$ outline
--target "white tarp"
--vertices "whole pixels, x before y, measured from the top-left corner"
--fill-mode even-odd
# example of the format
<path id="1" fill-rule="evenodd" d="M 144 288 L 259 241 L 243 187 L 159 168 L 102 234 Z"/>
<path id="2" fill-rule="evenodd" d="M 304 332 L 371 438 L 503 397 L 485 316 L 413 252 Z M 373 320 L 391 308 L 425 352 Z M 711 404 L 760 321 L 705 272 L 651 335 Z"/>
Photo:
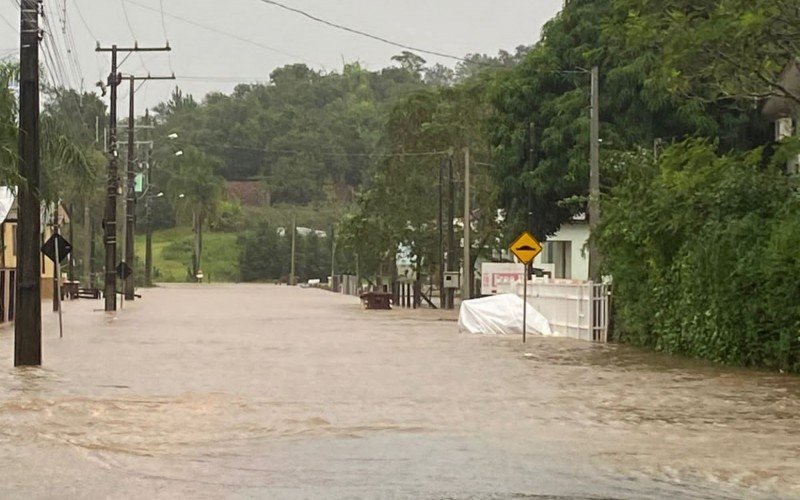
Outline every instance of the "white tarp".
<path id="1" fill-rule="evenodd" d="M 461 305 L 459 316 L 459 328 L 461 332 L 475 334 L 505 335 L 512 334 L 522 334 L 523 318 L 523 299 L 514 294 L 504 294 L 464 301 Z M 545 317 L 529 304 L 527 304 L 527 333 L 549 336 L 553 335 L 549 322 Z"/>

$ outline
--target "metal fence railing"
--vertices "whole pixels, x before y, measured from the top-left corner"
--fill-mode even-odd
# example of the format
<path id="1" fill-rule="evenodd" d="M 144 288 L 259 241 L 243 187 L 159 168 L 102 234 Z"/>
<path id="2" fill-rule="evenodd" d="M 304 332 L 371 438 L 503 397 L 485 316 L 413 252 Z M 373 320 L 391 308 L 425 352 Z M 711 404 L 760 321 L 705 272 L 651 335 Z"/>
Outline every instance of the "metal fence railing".
<path id="1" fill-rule="evenodd" d="M 606 284 L 542 278 L 535 278 L 527 283 L 528 302 L 548 319 L 554 332 L 561 336 L 599 342 L 608 342 L 610 286 Z M 519 296 L 523 296 L 523 283 L 517 283 L 516 292 Z"/>

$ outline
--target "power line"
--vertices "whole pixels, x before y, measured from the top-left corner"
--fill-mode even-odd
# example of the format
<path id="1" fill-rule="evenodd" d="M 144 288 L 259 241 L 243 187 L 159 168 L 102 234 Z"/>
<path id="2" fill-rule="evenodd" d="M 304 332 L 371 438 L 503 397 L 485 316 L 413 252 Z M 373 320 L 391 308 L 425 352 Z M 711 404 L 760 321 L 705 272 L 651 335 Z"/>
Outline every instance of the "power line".
<path id="1" fill-rule="evenodd" d="M 227 76 L 190 76 L 182 75 L 177 78 L 180 80 L 189 80 L 211 82 L 219 81 L 224 82 L 228 82 L 243 83 L 247 82 L 264 83 L 268 83 L 268 79 L 263 77 Z"/>
<path id="2" fill-rule="evenodd" d="M 0 20 L 4 21 L 10 28 L 16 32 L 18 31 L 18 27 L 15 26 L 9 21 L 1 14 L 0 15 Z"/>
<path id="3" fill-rule="evenodd" d="M 375 40 L 390 45 L 400 48 L 459 61 L 474 64 L 477 62 L 471 61 L 462 57 L 433 50 L 420 48 L 393 41 L 383 37 L 352 28 L 323 19 L 305 11 L 285 5 L 285 4 L 272 0 L 258 0 L 263 3 L 275 6 L 280 8 L 300 15 L 319 23 L 326 25 L 330 27 Z"/>
<path id="4" fill-rule="evenodd" d="M 99 38 L 95 35 L 93 31 L 87 22 L 81 11 L 77 2 L 75 2 L 74 5 L 80 19 L 83 25 L 92 38 L 96 41 L 99 41 Z"/>
<path id="5" fill-rule="evenodd" d="M 246 43 L 250 44 L 275 53 L 286 56 L 323 67 L 326 65 L 317 61 L 311 61 L 305 58 L 261 43 L 236 34 L 231 33 L 203 24 L 197 22 L 166 11 L 163 12 L 165 16 L 196 27 Z M 143 9 L 158 13 L 162 12 L 159 10 L 134 0 L 122 0 L 128 3 L 135 5 Z"/>
<path id="6" fill-rule="evenodd" d="M 138 40 L 136 36 L 128 15 L 127 6 L 126 8 L 125 0 L 120 0 L 120 4 L 121 4 L 127 26 L 131 35 L 135 42 Z M 145 71 L 149 73 L 149 70 L 146 65 L 144 58 L 141 53 L 137 53 L 142 67 Z"/>
<path id="7" fill-rule="evenodd" d="M 159 6 L 160 10 L 161 18 L 162 29 L 166 43 L 169 44 L 169 37 L 167 32 L 165 12 L 164 11 L 164 0 L 159 0 Z M 170 70 L 173 74 L 175 73 L 172 61 L 171 52 L 168 52 L 168 65 Z"/>
<path id="8" fill-rule="evenodd" d="M 443 156 L 451 153 L 448 151 L 435 151 L 414 152 L 392 153 L 339 153 L 331 151 L 310 151 L 258 148 L 220 144 L 211 144 L 205 143 L 203 146 L 210 148 L 229 149 L 256 152 L 256 153 L 273 154 L 295 156 L 306 155 L 332 157 L 350 157 L 373 158 L 410 157 Z"/>
<path id="9" fill-rule="evenodd" d="M 330 27 L 375 40 L 389 45 L 408 50 L 450 59 L 469 64 L 494 68 L 500 67 L 498 64 L 469 59 L 438 51 L 416 47 L 398 42 L 393 41 L 386 38 L 320 18 L 306 11 L 288 6 L 280 2 L 273 0 L 257 0 L 263 3 L 277 7 L 302 16 Z M 574 70 L 533 70 L 539 73 L 566 74 L 583 74 L 588 73 L 588 70 L 582 69 Z"/>

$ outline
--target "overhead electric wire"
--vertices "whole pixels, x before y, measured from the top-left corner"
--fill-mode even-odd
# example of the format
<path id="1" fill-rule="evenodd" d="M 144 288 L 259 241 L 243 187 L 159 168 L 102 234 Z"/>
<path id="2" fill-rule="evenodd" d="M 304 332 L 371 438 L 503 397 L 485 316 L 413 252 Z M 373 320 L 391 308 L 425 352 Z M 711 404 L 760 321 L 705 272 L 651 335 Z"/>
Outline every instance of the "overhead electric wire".
<path id="1" fill-rule="evenodd" d="M 392 153 L 340 153 L 328 151 L 308 151 L 294 150 L 254 148 L 242 146 L 238 146 L 219 144 L 207 143 L 203 146 L 210 148 L 229 149 L 247 151 L 258 153 L 270 154 L 301 155 L 312 155 L 332 157 L 361 157 L 368 158 L 413 157 L 436 156 L 449 155 L 450 151 L 436 151 L 414 152 Z"/>
<path id="2" fill-rule="evenodd" d="M 169 37 L 167 32 L 165 12 L 164 11 L 164 0 L 159 0 L 159 5 L 161 17 L 161 22 L 163 34 L 167 45 L 169 45 Z M 168 65 L 171 73 L 175 73 L 172 61 L 171 51 L 167 53 Z"/>
<path id="3" fill-rule="evenodd" d="M 135 43 L 138 43 L 138 40 L 136 36 L 130 20 L 125 2 L 125 0 L 120 0 L 120 2 L 128 29 Z M 149 75 L 150 72 L 141 53 L 137 53 L 142 67 Z"/>
<path id="4" fill-rule="evenodd" d="M 84 17 L 81 11 L 77 2 L 74 3 L 76 11 L 83 25 L 92 38 L 99 43 L 99 38 L 96 36 Z"/>
<path id="5" fill-rule="evenodd" d="M 182 80 L 188 80 L 212 82 L 216 81 L 244 83 L 268 83 L 270 79 L 263 77 L 217 76 L 205 76 L 181 75 L 176 78 Z"/>
<path id="6" fill-rule="evenodd" d="M 249 44 L 272 52 L 299 60 L 308 63 L 317 65 L 321 67 L 326 65 L 317 61 L 312 61 L 295 54 L 290 53 L 264 44 L 233 33 L 227 32 L 214 27 L 199 23 L 164 10 L 165 16 L 196 27 Z M 160 13 L 160 10 L 141 3 L 135 0 L 122 0 L 128 3 L 153 12 Z"/>
<path id="7" fill-rule="evenodd" d="M 364 37 L 399 48 L 458 61 L 463 63 L 496 68 L 501 66 L 496 64 L 473 60 L 439 51 L 417 47 L 395 41 L 357 29 L 353 28 L 324 19 L 301 9 L 295 8 L 274 0 L 256 0 L 262 3 L 274 6 L 299 15 L 326 26 Z M 565 74 L 579 74 L 588 73 L 588 70 L 579 69 L 575 70 L 548 70 L 536 71 L 542 73 Z"/>
<path id="8" fill-rule="evenodd" d="M 57 33 L 49 22 L 49 18 L 53 18 L 53 11 L 54 7 L 50 3 L 49 6 L 49 13 L 45 15 L 46 25 L 49 31 L 48 34 L 56 52 L 61 68 L 73 79 L 76 86 L 83 81 L 82 73 L 79 62 L 75 58 L 71 48 L 67 34 L 67 21 L 65 16 L 66 10 L 66 0 L 63 0 L 63 10 L 56 8 L 57 15 L 62 27 L 61 32 L 63 36 L 63 44 L 68 56 L 64 58 L 59 51 L 59 46 L 56 37 Z M 44 6 L 46 10 L 48 6 Z"/>
<path id="9" fill-rule="evenodd" d="M 0 20 L 4 21 L 11 29 L 17 32 L 18 32 L 19 27 L 15 26 L 7 19 L 1 14 L 0 15 Z"/>
<path id="10" fill-rule="evenodd" d="M 318 17 L 308 12 L 289 6 L 277 1 L 271 0 L 257 0 L 263 3 L 275 6 L 282 9 L 289 11 L 330 27 L 375 40 L 393 46 L 404 49 L 459 61 L 469 63 L 475 63 L 475 61 L 471 61 L 462 57 L 438 51 L 416 47 L 402 43 L 393 41 L 386 38 L 340 24 Z"/>

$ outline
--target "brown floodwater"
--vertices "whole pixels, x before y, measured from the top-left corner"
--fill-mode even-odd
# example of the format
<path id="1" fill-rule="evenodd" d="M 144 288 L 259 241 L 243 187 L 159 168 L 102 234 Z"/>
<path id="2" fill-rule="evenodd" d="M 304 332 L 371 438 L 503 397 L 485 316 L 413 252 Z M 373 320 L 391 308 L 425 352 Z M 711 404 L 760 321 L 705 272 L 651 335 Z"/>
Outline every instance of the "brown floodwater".
<path id="1" fill-rule="evenodd" d="M 0 328 L 0 498 L 415 498 L 800 498 L 800 381 L 798 377 L 728 368 L 646 352 L 624 346 L 599 345 L 565 339 L 533 338 L 524 347 L 518 337 L 459 336 L 453 314 L 433 311 L 363 311 L 357 300 L 312 289 L 238 285 L 184 286 L 153 289 L 112 318 L 99 311 L 101 300 L 65 303 L 65 338 L 59 340 L 55 314 L 45 312 L 44 368 L 13 369 L 13 331 Z"/>

